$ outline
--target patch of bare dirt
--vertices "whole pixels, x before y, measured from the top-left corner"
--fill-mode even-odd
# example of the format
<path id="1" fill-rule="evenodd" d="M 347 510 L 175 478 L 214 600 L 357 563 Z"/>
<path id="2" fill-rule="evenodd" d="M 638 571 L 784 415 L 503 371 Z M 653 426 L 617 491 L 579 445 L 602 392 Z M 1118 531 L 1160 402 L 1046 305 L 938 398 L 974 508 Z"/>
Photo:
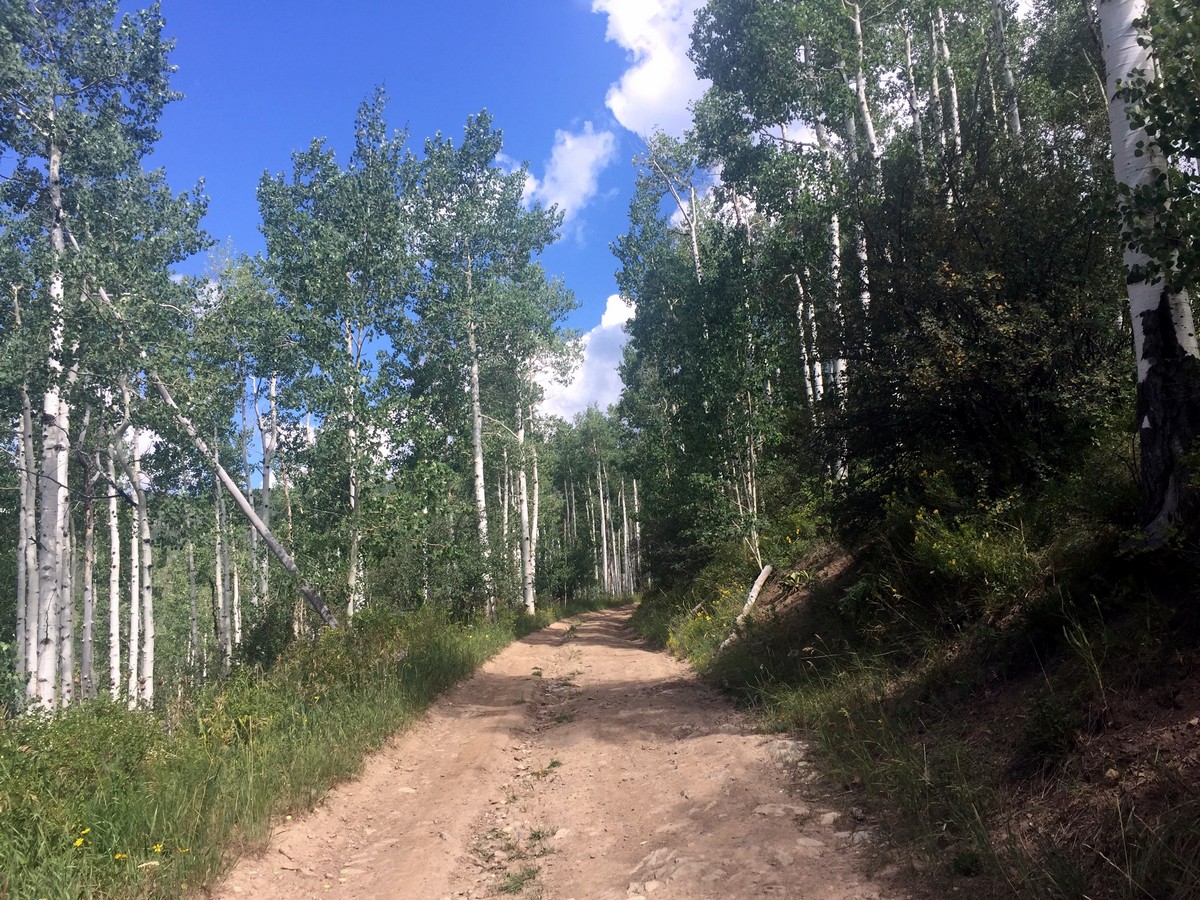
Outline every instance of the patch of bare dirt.
<path id="1" fill-rule="evenodd" d="M 548 900 L 654 897 L 694 900 L 781 897 L 832 900 L 881 900 L 905 896 L 863 874 L 878 835 L 821 802 L 803 741 L 753 733 L 745 718 L 680 662 L 644 646 L 627 627 L 631 608 L 590 614 L 551 627 L 514 644 L 437 702 L 425 718 L 370 760 L 362 777 L 335 790 L 312 815 L 279 823 L 264 853 L 240 860 L 213 898 L 470 898 L 518 896 Z"/>

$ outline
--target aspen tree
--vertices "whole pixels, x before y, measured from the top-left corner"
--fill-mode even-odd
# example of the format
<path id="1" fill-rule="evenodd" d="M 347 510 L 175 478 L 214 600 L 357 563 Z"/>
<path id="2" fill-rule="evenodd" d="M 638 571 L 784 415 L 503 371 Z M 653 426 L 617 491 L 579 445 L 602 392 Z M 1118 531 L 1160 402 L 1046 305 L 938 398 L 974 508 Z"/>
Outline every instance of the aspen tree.
<path id="1" fill-rule="evenodd" d="M 1166 177 L 1170 166 L 1157 142 L 1150 139 L 1145 127 L 1130 120 L 1129 87 L 1137 77 L 1150 86 L 1158 79 L 1153 36 L 1145 27 L 1147 0 L 1100 0 L 1097 5 L 1106 71 L 1114 176 L 1123 190 L 1124 233 L 1123 242 L 1137 376 L 1137 410 L 1141 454 L 1142 522 L 1151 545 L 1164 543 L 1172 528 L 1185 523 L 1194 524 L 1196 500 L 1185 458 L 1200 426 L 1200 354 L 1191 302 L 1187 289 L 1173 276 L 1174 258 L 1154 258 L 1145 245 L 1155 246 L 1159 210 L 1137 206 L 1138 196 Z"/>

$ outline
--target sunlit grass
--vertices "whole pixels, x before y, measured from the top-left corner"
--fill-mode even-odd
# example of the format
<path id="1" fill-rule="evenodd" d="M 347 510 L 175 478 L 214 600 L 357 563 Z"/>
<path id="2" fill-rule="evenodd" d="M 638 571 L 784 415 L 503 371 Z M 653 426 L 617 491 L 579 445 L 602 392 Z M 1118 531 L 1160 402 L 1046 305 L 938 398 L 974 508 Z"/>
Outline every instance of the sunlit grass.
<path id="1" fill-rule="evenodd" d="M 315 641 L 297 642 L 268 673 L 243 670 L 190 696 L 176 697 L 154 715 L 103 702 L 80 705 L 52 718 L 33 716 L 0 722 L 0 876 L 9 879 L 0 895 L 17 898 L 177 897 L 214 879 L 237 853 L 260 844 L 270 835 L 270 817 L 309 808 L 336 782 L 356 775 L 366 754 L 415 717 L 443 690 L 468 674 L 513 639 L 540 628 L 558 616 L 602 605 L 587 603 L 575 608 L 542 611 L 536 618 L 508 616 L 497 623 L 456 624 L 434 609 L 401 614 L 384 609 L 364 611 L 348 628 L 324 631 Z"/>

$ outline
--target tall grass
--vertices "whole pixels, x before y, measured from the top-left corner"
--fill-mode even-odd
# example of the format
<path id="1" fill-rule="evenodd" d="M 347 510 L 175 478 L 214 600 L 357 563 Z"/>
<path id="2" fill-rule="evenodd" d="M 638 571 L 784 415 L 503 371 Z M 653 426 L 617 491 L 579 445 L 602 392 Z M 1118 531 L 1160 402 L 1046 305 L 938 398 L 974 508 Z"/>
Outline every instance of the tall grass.
<path id="1" fill-rule="evenodd" d="M 992 896 L 1038 898 L 1200 898 L 1200 793 L 1165 762 L 1147 783 L 1164 785 L 1170 802 L 1135 803 L 1089 818 L 1087 835 L 1077 835 L 1042 810 L 1040 820 L 1015 816 L 1014 804 L 1050 791 L 1061 801 L 1098 788 L 1082 779 L 1079 758 L 1088 737 L 1108 728 L 1117 693 L 1144 690 L 1179 669 L 1180 641 L 1193 632 L 1170 630 L 1171 613 L 1144 580 L 1156 561 L 1118 552 L 1122 532 L 1105 496 L 1091 482 L 1024 506 L 891 503 L 888 524 L 849 563 L 830 568 L 825 581 L 808 571 L 827 565 L 829 548 L 794 549 L 792 558 L 772 558 L 781 575 L 766 592 L 783 592 L 787 615 L 747 624 L 741 639 L 719 654 L 717 648 L 732 629 L 753 573 L 720 557 L 691 582 L 646 596 L 633 619 L 636 628 L 757 708 L 767 728 L 805 732 L 831 781 L 878 815 L 889 837 L 921 860 L 922 878 L 973 877 L 971 890 Z M 1192 604 L 1191 588 L 1170 588 Z"/>
<path id="2" fill-rule="evenodd" d="M 554 612 L 462 625 L 433 609 L 401 614 L 387 609 L 367 609 L 350 625 L 292 645 L 269 672 L 244 669 L 193 694 L 176 696 L 153 715 L 105 702 L 82 704 L 49 718 L 33 715 L 0 722 L 0 898 L 177 897 L 215 878 L 234 855 L 267 839 L 271 816 L 308 808 L 336 782 L 358 773 L 364 756 L 419 713 L 438 694 L 514 639 L 551 622 Z M 559 615 L 601 605 L 584 603 Z"/>

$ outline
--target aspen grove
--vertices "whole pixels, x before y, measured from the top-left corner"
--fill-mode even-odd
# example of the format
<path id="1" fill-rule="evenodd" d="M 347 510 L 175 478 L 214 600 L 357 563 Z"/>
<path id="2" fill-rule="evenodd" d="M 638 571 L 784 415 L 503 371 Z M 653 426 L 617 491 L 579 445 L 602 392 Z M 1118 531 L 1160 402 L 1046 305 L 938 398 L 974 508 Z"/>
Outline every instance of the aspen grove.
<path id="1" fill-rule="evenodd" d="M 588 592 L 594 582 L 611 594 L 632 592 L 637 584 L 633 489 L 599 462 L 577 484 L 558 475 L 572 449 L 551 444 L 557 425 L 538 415 L 541 373 L 568 373 L 573 352 L 561 320 L 575 306 L 571 291 L 537 264 L 538 254 L 556 238 L 561 214 L 523 201 L 524 172 L 501 167 L 502 136 L 485 111 L 469 119 L 460 141 L 437 135 L 417 154 L 385 122 L 385 96 L 378 90 L 357 111 L 354 149 L 345 164 L 320 140 L 294 155 L 293 172 L 263 177 L 258 192 L 267 252 L 259 259 L 224 252 L 203 279 L 175 278 L 171 267 L 210 244 L 199 223 L 206 209 L 202 189 L 173 195 L 161 170 L 146 169 L 164 107 L 175 100 L 159 8 L 119 16 L 115 2 L 4 4 L 0 144 L 17 160 L 4 182 L 1 262 L 6 287 L 4 395 L 12 413 L 5 497 L 11 498 L 8 611 L 14 677 L 24 698 L 48 710 L 102 694 L 138 708 L 156 705 L 155 685 L 190 686 L 232 671 L 239 661 L 272 659 L 289 641 L 319 626 L 335 626 L 373 602 L 446 605 L 465 616 L 519 607 L 532 614 L 541 598 Z M 545 495 L 561 481 L 573 493 L 554 503 Z"/>
<path id="2" fill-rule="evenodd" d="M 178 193 L 152 163 L 165 108 L 179 102 L 161 6 L 131 12 L 114 0 L 0 0 L 0 630 L 0 730 L 54 726 L 73 715 L 115 716 L 146 745 L 193 729 L 208 761 L 253 745 L 252 727 L 287 717 L 227 713 L 276 670 L 297 678 L 296 733 L 303 732 L 335 681 L 353 706 L 379 675 L 378 705 L 406 691 L 423 702 L 551 610 L 636 597 L 644 630 L 777 712 L 776 685 L 814 679 L 836 696 L 824 721 L 807 707 L 786 725 L 819 730 L 828 744 L 860 738 L 902 706 L 923 752 L 927 693 L 884 696 L 940 654 L 953 661 L 926 679 L 986 691 L 1010 671 L 1055 671 L 1040 654 L 1074 652 L 1100 699 L 1068 729 L 1042 715 L 1065 704 L 1053 691 L 1027 718 L 1025 736 L 1058 766 L 1084 735 L 1115 727 L 1102 670 L 1120 655 L 1080 639 L 1094 621 L 1132 622 L 1133 596 L 1177 620 L 1194 614 L 1200 359 L 1192 301 L 1200 281 L 1200 8 L 1195 0 L 706 0 L 693 18 L 687 55 L 704 85 L 685 134 L 655 133 L 640 143 L 627 222 L 611 243 L 620 295 L 630 305 L 618 403 L 564 420 L 545 414 L 545 386 L 569 379 L 588 345 L 565 326 L 577 297 L 546 261 L 568 212 L 540 201 L 487 109 L 422 141 L 388 125 L 403 105 L 375 88 L 354 112 L 351 147 L 317 137 L 256 183 L 263 252 L 213 247 L 203 183 Z M 152 877 L 114 844 L 89 871 L 98 891 Z M 22 841 L 39 794 L 24 788 L 0 805 L 0 840 Z M 820 630 L 756 625 L 755 603 L 784 607 L 798 595 Z M 904 754 L 875 737 L 843 780 L 854 787 Z M 958 848 L 988 829 L 971 821 L 921 820 L 935 843 Z M 872 676 L 859 706 L 835 691 Z M 302 788 L 259 814 L 320 795 Z M 845 564 L 809 566 L 814 545 Z M 187 704 L 214 695 L 212 723 Z M 228 828 L 213 841 L 239 840 L 236 799 Z M 207 250 L 205 276 L 178 274 Z M 411 654 L 433 674 L 415 688 Z M 953 864 L 984 869 L 977 847 Z M 927 766 L 912 797 L 932 790 Z M 959 658 L 978 652 L 980 676 Z M 223 864 L 215 846 L 204 876 Z"/>

